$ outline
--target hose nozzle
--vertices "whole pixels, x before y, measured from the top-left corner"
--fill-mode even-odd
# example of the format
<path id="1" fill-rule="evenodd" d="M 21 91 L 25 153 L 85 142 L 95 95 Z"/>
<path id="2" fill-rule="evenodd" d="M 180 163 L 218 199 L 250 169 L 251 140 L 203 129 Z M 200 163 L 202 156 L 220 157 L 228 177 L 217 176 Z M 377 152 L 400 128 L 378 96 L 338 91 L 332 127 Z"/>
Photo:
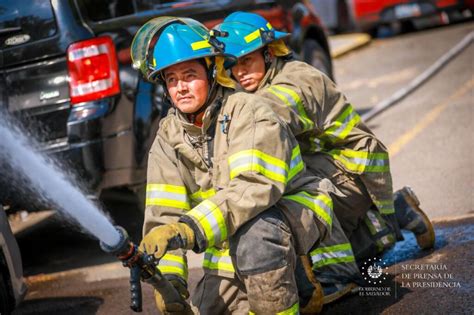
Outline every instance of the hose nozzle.
<path id="1" fill-rule="evenodd" d="M 115 245 L 111 245 L 100 242 L 100 246 L 102 250 L 117 257 L 121 260 L 127 260 L 130 256 L 134 254 L 134 245 L 130 240 L 129 236 L 127 232 L 123 227 L 119 226 L 115 226 L 115 230 L 116 229 L 120 236 L 119 242 Z"/>

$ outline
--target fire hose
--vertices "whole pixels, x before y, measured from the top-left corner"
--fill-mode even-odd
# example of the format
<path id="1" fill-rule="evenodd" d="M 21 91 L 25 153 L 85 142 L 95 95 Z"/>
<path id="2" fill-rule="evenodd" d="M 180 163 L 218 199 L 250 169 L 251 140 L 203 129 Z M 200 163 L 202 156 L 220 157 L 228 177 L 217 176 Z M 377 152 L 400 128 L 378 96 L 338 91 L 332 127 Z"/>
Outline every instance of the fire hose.
<path id="1" fill-rule="evenodd" d="M 131 303 L 130 307 L 134 312 L 142 312 L 142 298 L 141 281 L 151 284 L 161 295 L 164 301 L 165 305 L 176 304 L 186 305 L 187 303 L 181 296 L 171 283 L 163 276 L 157 267 L 158 261 L 155 257 L 139 250 L 137 246 L 131 241 L 125 229 L 119 226 L 115 226 L 120 235 L 120 240 L 117 245 L 111 246 L 100 241 L 100 246 L 102 250 L 117 257 L 123 263 L 124 267 L 130 268 L 130 279 Z"/>

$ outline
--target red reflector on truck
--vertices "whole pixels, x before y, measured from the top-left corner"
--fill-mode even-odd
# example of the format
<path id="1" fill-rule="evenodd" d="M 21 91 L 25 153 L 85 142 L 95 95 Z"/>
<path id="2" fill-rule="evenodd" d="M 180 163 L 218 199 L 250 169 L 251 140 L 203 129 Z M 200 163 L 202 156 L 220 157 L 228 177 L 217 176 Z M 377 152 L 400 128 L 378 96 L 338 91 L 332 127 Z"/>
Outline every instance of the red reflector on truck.
<path id="1" fill-rule="evenodd" d="M 118 94 L 120 91 L 117 60 L 114 43 L 110 37 L 100 37 L 71 44 L 68 48 L 67 52 L 69 75 L 69 80 L 71 103 L 75 104 L 83 102 L 91 101 Z"/>

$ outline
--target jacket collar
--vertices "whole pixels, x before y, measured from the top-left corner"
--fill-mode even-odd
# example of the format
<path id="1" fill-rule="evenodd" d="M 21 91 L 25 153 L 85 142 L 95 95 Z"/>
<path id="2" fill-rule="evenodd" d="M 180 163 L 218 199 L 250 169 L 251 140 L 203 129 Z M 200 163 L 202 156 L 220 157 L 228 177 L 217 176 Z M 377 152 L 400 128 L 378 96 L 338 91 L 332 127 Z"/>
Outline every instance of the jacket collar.
<path id="1" fill-rule="evenodd" d="M 203 118 L 203 122 L 202 127 L 199 127 L 189 121 L 187 115 L 182 113 L 175 109 L 175 114 L 179 123 L 182 125 L 185 132 L 194 137 L 206 134 L 207 131 L 216 120 L 217 117 L 224 100 L 224 96 L 228 93 L 225 92 L 226 88 L 218 86 L 217 90 L 213 99 L 209 101 L 209 104 L 204 112 Z"/>
<path id="2" fill-rule="evenodd" d="M 286 61 L 281 58 L 277 57 L 275 57 L 270 65 L 270 66 L 265 75 L 259 84 L 257 90 L 260 90 L 265 88 L 271 85 L 271 83 L 275 77 L 280 72 L 283 67 Z"/>

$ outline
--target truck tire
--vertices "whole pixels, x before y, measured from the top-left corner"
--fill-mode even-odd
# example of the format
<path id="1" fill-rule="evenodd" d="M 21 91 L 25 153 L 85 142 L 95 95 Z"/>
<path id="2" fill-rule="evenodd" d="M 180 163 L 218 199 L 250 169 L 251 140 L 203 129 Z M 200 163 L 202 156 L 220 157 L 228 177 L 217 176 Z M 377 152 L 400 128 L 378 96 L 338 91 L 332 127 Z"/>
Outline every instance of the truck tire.
<path id="1" fill-rule="evenodd" d="M 10 313 L 13 308 L 13 306 L 11 298 L 9 297 L 9 293 L 7 284 L 2 274 L 0 272 L 0 314 L 10 314 Z"/>
<path id="2" fill-rule="evenodd" d="M 333 80 L 334 80 L 332 69 L 332 63 L 330 57 L 316 40 L 309 38 L 304 40 L 302 49 L 303 53 L 303 60 L 309 64 L 313 66 L 324 73 Z"/>

